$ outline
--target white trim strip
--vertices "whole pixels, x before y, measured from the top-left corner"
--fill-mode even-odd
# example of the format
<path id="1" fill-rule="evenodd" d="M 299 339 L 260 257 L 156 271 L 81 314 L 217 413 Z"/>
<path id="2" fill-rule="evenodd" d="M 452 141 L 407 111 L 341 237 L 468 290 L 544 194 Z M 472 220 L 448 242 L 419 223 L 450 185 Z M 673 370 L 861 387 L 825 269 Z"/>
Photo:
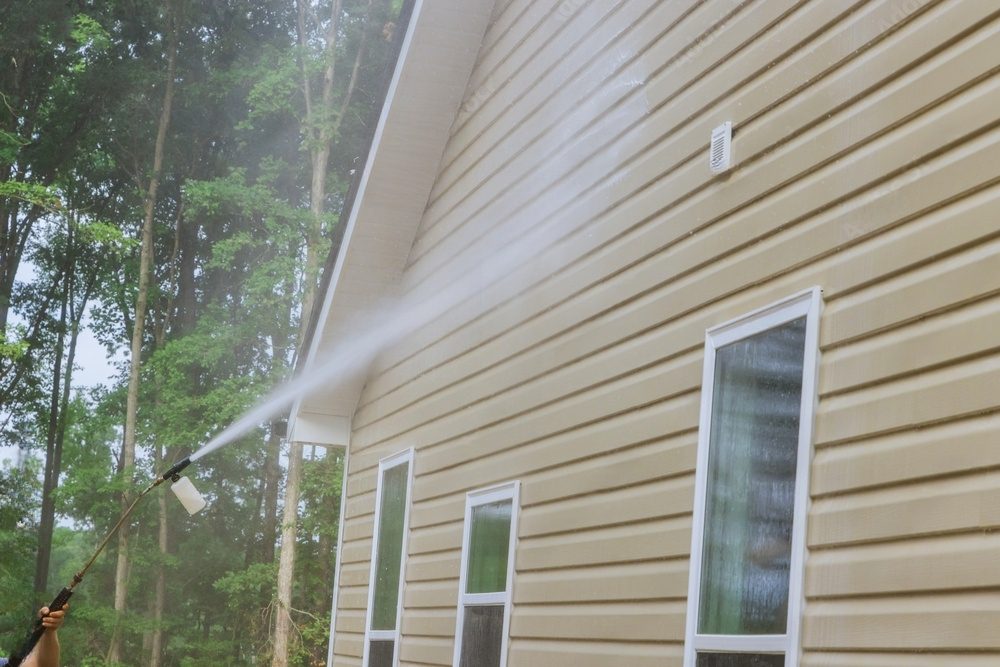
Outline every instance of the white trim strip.
<path id="1" fill-rule="evenodd" d="M 340 583 L 345 515 L 347 482 L 349 466 L 349 435 L 348 440 L 342 447 L 336 449 L 342 449 L 344 455 L 341 493 L 337 540 L 335 556 L 333 589 L 330 626 L 328 644 L 327 667 L 332 667 L 336 637 L 336 628 Z M 328 457 L 333 448 L 329 448 L 327 453 Z"/>
<path id="2" fill-rule="evenodd" d="M 786 652 L 788 640 L 786 635 L 696 635 L 692 640 L 695 650 L 702 650 L 728 652 L 771 653 Z"/>
<path id="3" fill-rule="evenodd" d="M 506 591 L 501 591 L 490 593 L 462 593 L 462 603 L 465 605 L 489 605 L 506 604 L 508 595 Z"/>

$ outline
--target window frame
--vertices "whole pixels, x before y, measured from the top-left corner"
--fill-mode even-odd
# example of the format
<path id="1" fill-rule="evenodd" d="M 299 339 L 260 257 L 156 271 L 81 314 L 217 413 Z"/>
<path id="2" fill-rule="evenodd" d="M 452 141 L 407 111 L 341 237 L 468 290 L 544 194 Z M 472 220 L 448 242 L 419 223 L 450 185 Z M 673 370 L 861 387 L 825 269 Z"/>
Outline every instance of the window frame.
<path id="1" fill-rule="evenodd" d="M 819 362 L 819 325 L 822 306 L 822 289 L 814 287 L 706 330 L 699 425 L 684 655 L 683 667 L 696 667 L 697 652 L 746 653 L 784 653 L 786 667 L 798 667 L 801 657 L 800 635 L 804 598 L 803 589 L 804 567 L 807 554 L 806 524 L 809 508 L 809 484 L 815 411 L 818 400 L 817 381 Z M 711 422 L 716 366 L 716 351 L 720 348 L 780 326 L 801 317 L 806 318 L 796 469 L 789 575 L 789 588 L 786 632 L 782 634 L 760 635 L 711 635 L 697 633 L 703 561 Z"/>
<path id="2" fill-rule="evenodd" d="M 405 575 L 408 552 L 410 510 L 414 475 L 414 450 L 412 447 L 379 460 L 377 476 L 373 538 L 371 555 L 362 665 L 368 667 L 370 656 L 370 642 L 390 640 L 394 641 L 392 664 L 395 667 L 399 665 L 399 656 L 403 600 L 405 588 Z M 374 609 L 374 596 L 376 579 L 382 505 L 383 481 L 386 472 L 405 463 L 408 465 L 403 521 L 403 543 L 401 547 L 399 586 L 395 630 L 373 630 L 371 627 Z"/>
<path id="3" fill-rule="evenodd" d="M 465 610 L 466 606 L 504 606 L 504 613 L 500 659 L 500 667 L 505 667 L 507 662 L 510 622 L 512 608 L 513 586 L 518 529 L 520 481 L 514 481 L 466 493 L 466 498 L 463 531 L 455 639 L 453 658 L 453 667 L 458 667 L 460 663 L 463 637 Z M 473 511 L 475 507 L 505 500 L 511 500 L 511 515 L 505 590 L 500 592 L 486 593 L 466 593 L 469 564 L 471 532 Z"/>

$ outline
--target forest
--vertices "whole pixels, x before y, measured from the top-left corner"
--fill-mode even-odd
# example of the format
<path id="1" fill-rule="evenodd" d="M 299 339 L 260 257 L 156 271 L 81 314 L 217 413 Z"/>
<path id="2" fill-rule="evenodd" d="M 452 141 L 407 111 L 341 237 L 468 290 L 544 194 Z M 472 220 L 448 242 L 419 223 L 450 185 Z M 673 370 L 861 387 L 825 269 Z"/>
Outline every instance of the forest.
<path id="1" fill-rule="evenodd" d="M 147 479 L 193 451 L 295 372 L 328 258 L 338 242 L 341 216 L 364 162 L 406 24 L 410 3 L 398 0 L 5 0 L 0 7 L 0 657 L 16 649 L 38 608 L 69 581 Z M 326 660 L 343 460 L 335 450 L 285 443 L 281 414 L 190 469 L 191 479 L 208 500 L 207 509 L 192 517 L 166 492 L 149 496 L 76 590 L 61 638 L 64 666 L 324 665 Z M 105 383 L 79 380 L 96 356 L 113 369 Z"/>

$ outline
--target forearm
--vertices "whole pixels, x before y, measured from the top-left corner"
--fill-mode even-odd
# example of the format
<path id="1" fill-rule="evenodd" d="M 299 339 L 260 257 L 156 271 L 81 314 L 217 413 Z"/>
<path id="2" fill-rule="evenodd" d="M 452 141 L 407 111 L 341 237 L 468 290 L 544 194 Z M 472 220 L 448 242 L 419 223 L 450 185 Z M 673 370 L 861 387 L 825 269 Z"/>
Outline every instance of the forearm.
<path id="1" fill-rule="evenodd" d="M 60 645 L 56 630 L 47 630 L 43 634 L 31 656 L 25 664 L 26 667 L 59 667 L 60 663 Z M 33 663 L 30 658 L 34 659 Z"/>

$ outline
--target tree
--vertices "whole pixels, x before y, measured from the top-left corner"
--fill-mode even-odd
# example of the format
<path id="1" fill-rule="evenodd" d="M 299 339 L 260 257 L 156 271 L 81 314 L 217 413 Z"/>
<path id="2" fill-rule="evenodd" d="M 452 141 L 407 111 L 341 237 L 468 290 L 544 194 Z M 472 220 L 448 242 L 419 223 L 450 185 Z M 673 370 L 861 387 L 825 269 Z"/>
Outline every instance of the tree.
<path id="1" fill-rule="evenodd" d="M 0 612 L 0 628 L 6 631 L 21 630 L 19 623 L 30 614 L 32 606 L 31 581 L 32 555 L 34 548 L 34 511 L 36 504 L 38 470 L 34 463 L 29 461 L 25 469 L 0 470 L 0 550 L 6 555 L 0 562 L 0 599 L 7 601 Z M 7 656 L 20 636 L 12 634 L 10 639 L 0 642 L 0 653 Z"/>
<path id="2" fill-rule="evenodd" d="M 44 518 L 47 528 L 30 519 L 20 528 L 0 523 L 1 543 L 28 543 L 29 566 L 9 575 L 31 577 L 30 552 L 49 548 L 49 575 L 40 561 L 36 581 L 69 578 L 116 517 L 134 476 L 148 476 L 186 454 L 240 415 L 267 389 L 291 375 L 308 298 L 314 299 L 320 261 L 331 245 L 352 170 L 357 170 L 377 115 L 370 108 L 382 90 L 390 48 L 384 37 L 391 10 L 387 0 L 340 0 L 337 28 L 329 33 L 333 5 L 306 6 L 305 33 L 297 31 L 300 6 L 289 0 L 226 0 L 210 3 L 172 3 L 112 0 L 61 9 L 52 0 L 53 18 L 11 18 L 31 39 L 21 41 L 0 19 L 0 54 L 32 54 L 50 69 L 22 69 L 38 86 L 17 88 L 39 96 L 33 135 L 18 121 L 10 177 L 0 185 L 0 195 L 17 197 L 17 233 L 31 220 L 22 256 L 29 263 L 10 291 L 12 323 L 0 345 L 0 389 L 6 441 L 25 445 L 27 470 L 39 480 L 25 487 L 24 516 Z M 266 424 L 188 470 L 211 504 L 193 519 L 164 494 L 137 508 L 125 550 L 113 543 L 79 590 L 64 649 L 65 664 L 86 664 L 115 651 L 122 663 L 190 667 L 270 661 L 278 607 L 275 556 L 281 510 L 295 520 L 291 543 L 281 550 L 292 579 L 282 595 L 289 620 L 288 664 L 305 665 L 325 652 L 328 598 L 339 497 L 337 457 L 300 459 L 299 502 L 281 504 L 282 470 L 278 424 Z M 86 329 L 104 343 L 120 371 L 105 390 L 80 391 L 73 373 L 73 340 Z M 87 234 L 102 229 L 117 240 L 118 250 Z M 77 135 L 64 132 L 77 116 L 87 117 Z M 309 114 L 303 83 L 312 85 Z M 329 35 L 337 47 L 326 60 Z M 167 105 L 168 83 L 176 89 Z"/>
<path id="3" fill-rule="evenodd" d="M 35 573 L 35 591 L 43 595 L 47 589 L 52 540 L 55 518 L 54 492 L 58 486 L 68 421 L 74 365 L 83 316 L 99 282 L 103 277 L 109 264 L 122 256 L 127 245 L 117 229 L 102 222 L 82 223 L 78 212 L 65 215 L 65 229 L 50 240 L 35 257 L 35 266 L 44 273 L 52 274 L 55 281 L 62 284 L 59 305 L 59 315 L 56 324 L 55 354 L 52 362 L 50 395 L 45 430 L 46 452 L 42 491 L 42 500 Z"/>
<path id="4" fill-rule="evenodd" d="M 320 258 L 328 247 L 326 242 L 328 179 L 331 155 L 355 96 L 373 30 L 384 32 L 389 6 L 387 2 L 378 15 L 372 12 L 373 0 L 362 2 L 353 18 L 345 9 L 341 0 L 331 0 L 325 8 L 326 20 L 321 22 L 317 9 L 306 0 L 295 0 L 297 12 L 298 59 L 304 105 L 303 133 L 310 158 L 310 218 L 305 244 L 306 249 L 301 322 L 309 323 L 314 308 Z M 289 465 L 285 491 L 285 505 L 278 576 L 278 595 L 275 621 L 273 667 L 284 667 L 288 664 L 289 642 L 292 624 L 291 613 L 292 578 L 295 568 L 295 536 L 302 465 L 302 447 L 294 442 L 289 449 Z M 342 24 L 352 22 L 354 30 L 352 67 L 349 76 L 341 82 L 336 75 L 339 56 L 347 53 L 348 32 Z M 304 334 L 306 326 L 299 330 Z"/>
<path id="5" fill-rule="evenodd" d="M 16 277 L 36 224 L 51 210 L 58 207 L 58 198 L 50 187 L 57 179 L 61 169 L 73 159 L 80 140 L 99 115 L 110 81 L 104 77 L 102 68 L 91 66 L 107 45 L 107 36 L 98 23 L 85 13 L 74 13 L 72 5 L 56 0 L 40 0 L 28 11 L 11 3 L 0 9 L 0 341 L 7 333 L 11 301 Z"/>
<path id="6" fill-rule="evenodd" d="M 166 40 L 166 70 L 164 90 L 152 159 L 152 168 L 146 188 L 139 271 L 139 282 L 135 305 L 130 352 L 129 375 L 124 433 L 120 463 L 121 470 L 126 480 L 131 479 L 135 462 L 136 434 L 140 373 L 142 362 L 144 329 L 153 262 L 153 236 L 154 216 L 163 165 L 166 139 L 173 107 L 178 43 L 178 9 L 168 0 L 165 4 Z M 124 529 L 119 532 L 115 585 L 115 609 L 118 614 L 124 613 L 127 593 L 128 559 L 128 531 Z M 108 661 L 120 663 L 122 643 L 120 630 L 115 632 L 108 653 Z M 123 509 L 131 501 L 127 492 L 122 497 Z"/>

